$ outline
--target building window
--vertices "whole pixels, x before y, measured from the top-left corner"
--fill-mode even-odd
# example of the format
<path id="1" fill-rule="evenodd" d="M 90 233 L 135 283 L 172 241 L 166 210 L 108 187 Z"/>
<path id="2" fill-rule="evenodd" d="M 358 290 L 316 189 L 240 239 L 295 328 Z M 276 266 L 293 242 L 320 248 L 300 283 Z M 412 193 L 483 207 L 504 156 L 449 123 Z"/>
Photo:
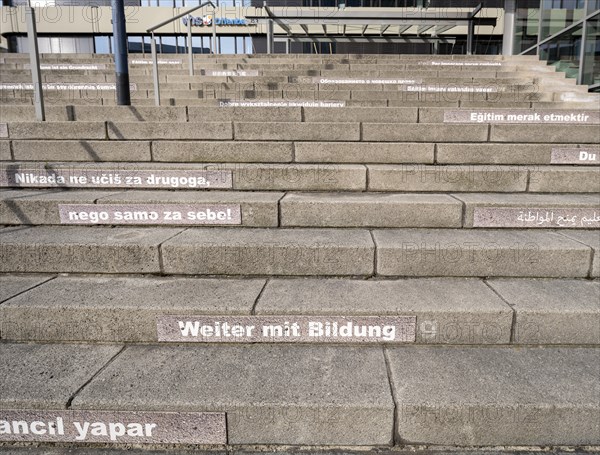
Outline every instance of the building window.
<path id="1" fill-rule="evenodd" d="M 95 36 L 94 39 L 94 49 L 95 53 L 100 54 L 108 54 L 112 53 L 111 49 L 110 40 L 108 36 Z"/>

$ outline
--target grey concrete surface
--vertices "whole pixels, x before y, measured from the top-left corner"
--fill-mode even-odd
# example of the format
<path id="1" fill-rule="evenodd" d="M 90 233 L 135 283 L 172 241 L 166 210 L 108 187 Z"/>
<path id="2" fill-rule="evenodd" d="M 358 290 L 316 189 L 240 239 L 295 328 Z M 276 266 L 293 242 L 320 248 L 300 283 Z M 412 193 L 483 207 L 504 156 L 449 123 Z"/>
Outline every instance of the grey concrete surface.
<path id="1" fill-rule="evenodd" d="M 140 141 L 90 141 L 60 140 L 51 143 L 44 141 L 12 141 L 15 161 L 67 161 L 95 162 L 99 161 L 116 162 L 151 161 L 150 142 Z M 59 139 L 71 138 L 65 134 Z"/>
<path id="2" fill-rule="evenodd" d="M 558 143 L 562 142 L 571 143 L 588 143 L 592 144 L 600 142 L 600 133 L 597 125 L 582 125 L 578 124 L 560 125 L 526 124 L 511 125 L 491 125 L 490 138 L 490 142 L 535 143 Z"/>
<path id="3" fill-rule="evenodd" d="M 441 164 L 492 164 L 505 165 L 550 164 L 551 150 L 555 148 L 573 147 L 573 145 L 563 144 L 551 144 L 493 143 L 494 144 L 486 143 L 475 144 L 463 143 L 439 143 L 437 146 L 437 161 Z"/>
<path id="4" fill-rule="evenodd" d="M 514 308 L 516 314 L 514 334 L 515 342 L 525 344 L 581 344 L 600 345 L 600 282 L 585 280 L 544 280 L 514 279 L 493 279 L 488 281 L 489 285 L 498 292 L 503 299 Z"/>
<path id="5" fill-rule="evenodd" d="M 10 146 L 10 142 L 6 140 L 1 140 L 0 143 L 0 161 L 8 161 L 12 160 L 12 155 Z"/>
<path id="6" fill-rule="evenodd" d="M 587 208 L 593 213 L 595 209 L 600 217 L 600 200 L 597 196 L 593 195 L 553 194 L 538 194 L 522 193 L 520 194 L 453 194 L 455 198 L 465 203 L 465 227 L 473 227 L 474 217 L 474 212 L 476 208 L 508 208 L 537 209 L 544 211 L 551 209 L 562 209 Z M 546 225 L 546 228 L 557 226 Z M 585 229 L 585 224 L 580 226 Z"/>
<path id="7" fill-rule="evenodd" d="M 510 342 L 512 310 L 482 282 L 475 279 L 429 278 L 373 281 L 338 279 L 274 279 L 269 281 L 256 306 L 256 314 L 263 315 L 293 314 L 298 315 L 404 315 L 417 317 L 416 343 L 449 344 L 501 344 Z"/>
<path id="8" fill-rule="evenodd" d="M 600 392 L 600 368 L 597 361 L 600 354 L 597 348 L 460 348 L 414 347 L 410 349 L 388 348 L 388 353 L 397 408 L 397 436 L 402 443 L 472 446 L 501 445 L 594 445 L 600 442 L 600 404 L 597 397 Z"/>
<path id="9" fill-rule="evenodd" d="M 12 225 L 28 225 L 61 224 L 58 208 L 58 204 L 92 204 L 98 199 L 116 194 L 115 191 L 63 191 L 51 189 L 38 191 L 26 190 L 13 190 L 0 192 L 0 218 L 3 224 Z"/>
<path id="10" fill-rule="evenodd" d="M 11 299 L 0 305 L 1 337 L 10 340 L 118 342 L 156 342 L 156 318 L 164 314 L 187 315 L 249 315 L 265 281 L 257 278 L 250 280 L 181 278 L 103 277 L 59 277 L 54 280 Z M 0 280 L 14 287 L 18 284 L 32 286 L 11 276 L 12 280 Z"/>
<path id="11" fill-rule="evenodd" d="M 531 170 L 530 177 L 529 192 L 556 193 L 600 193 L 600 168 L 594 167 L 555 166 L 549 167 L 539 167 Z"/>
<path id="12" fill-rule="evenodd" d="M 233 185 L 236 190 L 323 191 L 365 191 L 367 184 L 367 171 L 365 166 L 345 164 L 293 164 L 265 164 L 213 165 L 209 166 L 210 169 L 221 170 L 231 169 L 233 173 Z"/>
<path id="13" fill-rule="evenodd" d="M 5 409 L 64 409 L 73 395 L 88 381 L 112 358 L 119 352 L 122 346 L 40 344 L 18 344 L 0 343 L 0 354 L 3 366 L 0 370 L 0 408 Z"/>
<path id="14" fill-rule="evenodd" d="M 394 410 L 382 348 L 362 348 L 274 345 L 247 345 L 242 346 L 163 347 L 151 346 L 130 347 L 88 385 L 73 401 L 73 409 L 97 409 L 226 411 L 228 420 L 228 438 L 230 444 L 325 444 L 386 445 L 391 443 Z"/>
<path id="15" fill-rule="evenodd" d="M 432 164 L 434 157 L 434 143 L 373 143 L 363 142 L 359 143 L 345 142 L 332 143 L 324 142 L 294 142 L 295 161 L 300 162 L 323 163 L 415 163 Z"/>
<path id="16" fill-rule="evenodd" d="M 153 160 L 161 162 L 216 162 L 246 163 L 259 162 L 292 162 L 292 142 L 245 142 L 241 141 L 231 142 L 222 142 L 154 141 L 152 145 Z"/>
<path id="17" fill-rule="evenodd" d="M 589 246 L 593 249 L 593 253 L 592 265 L 590 269 L 590 276 L 596 278 L 600 277 L 600 232 L 596 230 L 562 233 L 562 234 L 569 238 L 577 241 Z"/>
<path id="18" fill-rule="evenodd" d="M 14 122 L 9 124 L 9 135 L 11 139 L 63 139 L 67 137 L 71 139 L 87 140 L 102 139 L 106 138 L 106 128 L 104 122 Z"/>
<path id="19" fill-rule="evenodd" d="M 374 246 L 369 232 L 365 230 L 299 229 L 207 228 L 193 228 L 162 244 L 161 249 L 164 273 L 173 274 L 258 275 L 371 275 L 373 271 Z"/>
<path id="20" fill-rule="evenodd" d="M 242 226 L 268 227 L 278 227 L 278 202 L 285 194 L 278 192 L 237 192 L 233 191 L 187 192 L 152 191 L 129 191 L 117 194 L 112 194 L 99 198 L 97 204 L 130 203 L 146 203 L 201 204 L 237 204 L 241 205 Z"/>
<path id="21" fill-rule="evenodd" d="M 234 134 L 236 140 L 260 140 L 277 141 L 281 140 L 308 141 L 322 141 L 326 142 L 339 141 L 356 141 L 360 140 L 360 124 L 355 122 L 353 123 L 301 123 L 279 122 L 234 122 Z"/>
<path id="22" fill-rule="evenodd" d="M 378 141 L 387 142 L 391 141 L 412 142 L 486 142 L 488 134 L 488 125 L 462 125 L 418 124 L 400 124 L 378 123 L 366 123 L 362 125 L 363 134 L 362 138 L 366 141 Z"/>
<path id="23" fill-rule="evenodd" d="M 169 123 L 165 122 L 111 122 L 107 123 L 108 136 L 110 139 L 125 140 L 163 139 L 194 140 L 229 140 L 233 139 L 232 128 L 231 122 L 213 122 L 197 123 L 173 122 Z"/>
<path id="24" fill-rule="evenodd" d="M 47 281 L 53 277 L 53 275 L 0 275 L 0 302 L 3 302 L 16 295 L 26 291 Z"/>
<path id="25" fill-rule="evenodd" d="M 0 272 L 69 272 L 92 273 L 160 273 L 160 265 L 158 245 L 177 234 L 182 229 L 172 228 L 154 228 L 150 230 L 130 228 L 60 227 L 50 227 L 44 226 L 0 232 Z"/>
<path id="26" fill-rule="evenodd" d="M 524 192 L 527 188 L 528 169 L 509 166 L 484 166 L 462 165 L 434 166 L 419 164 L 387 165 L 375 165 L 367 165 L 369 176 L 369 191 L 392 191 L 447 192 Z"/>
<path id="27" fill-rule="evenodd" d="M 589 247 L 547 231 L 495 230 L 404 229 L 374 231 L 374 237 L 377 248 L 377 273 L 381 275 L 408 276 L 460 276 L 551 277 L 584 277 L 588 275 L 592 251 Z"/>
<path id="28" fill-rule="evenodd" d="M 348 193 L 289 193 L 280 201 L 281 226 L 342 227 L 462 227 L 462 204 L 448 195 Z"/>

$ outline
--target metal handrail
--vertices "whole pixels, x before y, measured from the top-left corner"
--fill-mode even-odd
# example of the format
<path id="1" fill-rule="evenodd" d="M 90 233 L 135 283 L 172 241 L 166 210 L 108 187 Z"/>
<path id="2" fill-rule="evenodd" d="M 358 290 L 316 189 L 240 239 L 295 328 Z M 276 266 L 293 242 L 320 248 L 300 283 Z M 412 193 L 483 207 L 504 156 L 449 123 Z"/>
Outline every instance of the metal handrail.
<path id="1" fill-rule="evenodd" d="M 34 102 L 36 117 L 38 121 L 46 121 L 43 88 L 40 66 L 40 61 L 38 43 L 35 11 L 31 6 L 30 0 L 25 9 L 26 13 L 27 35 L 30 58 L 30 65 L 32 80 L 34 95 Z"/>
<path id="2" fill-rule="evenodd" d="M 160 106 L 160 83 L 158 73 L 158 63 L 156 45 L 156 40 L 154 34 L 155 30 L 159 29 L 165 25 L 189 15 L 193 12 L 199 9 L 209 5 L 213 7 L 212 35 L 212 49 L 214 53 L 217 53 L 216 37 L 216 5 L 211 1 L 209 0 L 173 17 L 163 21 L 147 30 L 148 33 L 151 33 L 151 44 L 153 75 L 153 80 L 155 103 L 156 106 Z M 193 57 L 192 34 L 192 21 L 188 20 L 187 26 L 188 28 L 187 39 L 188 43 L 187 43 L 189 58 L 189 75 L 194 76 Z"/>
<path id="3" fill-rule="evenodd" d="M 216 9 L 216 5 L 209 0 L 201 4 L 175 16 L 160 23 L 146 30 L 148 33 L 152 33 L 157 29 L 172 22 L 181 18 L 205 6 L 210 5 Z"/>

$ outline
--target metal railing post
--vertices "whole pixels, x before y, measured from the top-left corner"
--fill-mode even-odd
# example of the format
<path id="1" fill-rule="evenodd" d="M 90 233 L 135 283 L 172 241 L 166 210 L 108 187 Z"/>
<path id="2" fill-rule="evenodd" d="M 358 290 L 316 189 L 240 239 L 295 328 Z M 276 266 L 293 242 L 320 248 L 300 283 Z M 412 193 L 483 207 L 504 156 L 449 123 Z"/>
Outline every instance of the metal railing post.
<path id="1" fill-rule="evenodd" d="M 214 16 L 216 6 L 209 0 L 173 17 L 161 22 L 154 26 L 145 30 L 152 35 L 151 43 L 153 67 L 154 82 L 155 100 L 158 106 L 160 103 L 160 99 L 158 73 L 158 65 L 156 49 L 156 43 L 154 33 L 156 30 L 174 21 L 188 16 L 193 12 L 208 5 L 213 6 L 213 42 L 216 42 L 216 27 L 215 14 Z M 190 21 L 188 18 L 188 47 L 192 50 Z M 190 49 L 190 70 L 193 71 L 192 52 Z"/>
<path id="2" fill-rule="evenodd" d="M 30 64 L 34 94 L 34 102 L 37 121 L 45 121 L 45 110 L 39 58 L 39 53 L 35 15 L 35 10 L 30 6 L 26 6 L 26 13 L 27 30 L 30 60 Z"/>
<path id="3" fill-rule="evenodd" d="M 192 18 L 193 17 L 189 16 L 187 25 L 188 31 L 187 29 L 188 34 L 187 39 L 188 46 L 189 62 L 189 74 L 190 76 L 194 76 L 193 54 L 192 33 Z"/>
<path id="4" fill-rule="evenodd" d="M 153 81 L 154 91 L 155 105 L 160 107 L 160 88 L 159 83 L 158 64 L 156 44 L 156 39 L 153 32 L 151 38 L 152 67 L 153 69 Z"/>
<path id="5" fill-rule="evenodd" d="M 211 49 L 214 55 L 215 54 L 220 53 L 218 49 L 217 41 L 216 14 L 216 8 L 213 4 L 213 11 L 212 32 L 212 49 Z"/>
<path id="6" fill-rule="evenodd" d="M 474 20 L 476 15 L 481 11 L 483 7 L 483 3 L 479 3 L 471 13 L 470 12 L 468 17 L 467 34 L 467 49 L 466 51 L 467 55 L 472 55 L 474 51 L 474 37 L 475 27 Z"/>
<path id="7" fill-rule="evenodd" d="M 267 54 L 271 54 L 274 53 L 274 23 L 272 19 L 269 19 L 267 23 Z"/>
<path id="8" fill-rule="evenodd" d="M 117 105 L 131 105 L 130 82 L 128 64 L 128 47 L 126 28 L 126 19 L 124 7 L 124 0 L 111 0 L 112 11 L 114 50 Z"/>
<path id="9" fill-rule="evenodd" d="M 468 55 L 472 55 L 473 53 L 474 30 L 474 24 L 473 19 L 468 20 L 467 33 L 467 45 L 466 54 Z"/>

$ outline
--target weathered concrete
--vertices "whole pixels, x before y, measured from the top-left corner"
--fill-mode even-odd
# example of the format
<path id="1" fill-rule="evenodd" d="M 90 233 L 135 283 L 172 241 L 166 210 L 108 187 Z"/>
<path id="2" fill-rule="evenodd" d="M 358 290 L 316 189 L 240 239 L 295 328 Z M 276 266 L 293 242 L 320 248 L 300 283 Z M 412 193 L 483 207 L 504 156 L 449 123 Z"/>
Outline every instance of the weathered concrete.
<path id="1" fill-rule="evenodd" d="M 302 122 L 302 113 L 300 107 L 216 107 L 188 107 L 189 122 L 196 122 L 234 121 L 239 122 L 252 122 L 260 119 L 265 122 Z"/>
<path id="2" fill-rule="evenodd" d="M 20 340 L 136 342 L 156 342 L 156 317 L 166 314 L 187 315 L 249 315 L 256 299 L 264 285 L 264 280 L 259 279 L 231 280 L 184 278 L 144 278 L 61 277 L 11 299 L 0 306 L 3 339 Z M 15 285 L 21 283 L 13 280 L 1 280 Z"/>
<path id="3" fill-rule="evenodd" d="M 222 191 L 196 192 L 140 191 L 130 191 L 122 193 L 108 195 L 98 199 L 97 204 L 125 204 L 136 203 L 143 204 L 147 203 L 196 204 L 237 204 L 241 205 L 242 225 L 246 226 L 267 227 L 276 227 L 278 223 L 278 201 L 283 197 L 283 193 L 273 192 L 266 193 L 254 192 L 230 192 Z"/>
<path id="4" fill-rule="evenodd" d="M 470 446 L 519 445 L 592 445 L 600 443 L 600 405 L 597 398 L 600 393 L 600 374 L 597 366 L 598 349 L 568 348 L 452 348 L 411 347 L 411 349 L 391 348 L 388 351 L 397 408 L 397 437 L 404 443 Z"/>
<path id="5" fill-rule="evenodd" d="M 343 109 L 331 108 L 303 108 L 304 112 L 304 122 L 362 122 L 367 123 L 387 121 L 391 123 L 416 123 L 417 119 L 417 108 L 412 107 L 404 108 L 389 108 L 391 107 L 379 108 L 375 107 L 369 108 L 355 108 L 347 107 Z"/>
<path id="6" fill-rule="evenodd" d="M 86 387 L 74 400 L 72 407 L 76 409 L 105 409 L 195 411 L 226 411 L 228 420 L 228 439 L 230 444 L 300 444 L 386 445 L 391 443 L 393 415 L 394 411 L 382 348 L 361 348 L 275 345 L 234 346 L 168 347 L 142 346 L 130 347 Z"/>
<path id="7" fill-rule="evenodd" d="M 553 233 L 537 231 L 497 230 L 406 229 L 373 231 L 377 249 L 377 273 L 381 275 L 404 276 L 471 276 L 542 277 L 584 277 L 588 275 L 592 251 L 591 248 Z"/>
<path id="8" fill-rule="evenodd" d="M 516 312 L 514 339 L 516 343 L 529 344 L 587 344 L 596 345 L 600 344 L 600 282 L 584 280 L 563 280 L 493 279 L 488 282 Z"/>
<path id="9" fill-rule="evenodd" d="M 454 197 L 465 203 L 465 210 L 464 227 L 474 227 L 474 211 L 478 208 L 505 208 L 538 209 L 544 212 L 553 209 L 567 209 L 586 208 L 592 211 L 596 210 L 600 217 L 600 201 L 597 196 L 592 195 L 550 194 L 535 194 L 524 193 L 520 194 L 453 194 Z M 551 224 L 546 224 L 539 226 L 547 228 L 557 227 L 555 223 Z M 586 224 L 578 224 L 579 227 L 586 228 Z M 525 225 L 522 227 L 537 227 Z"/>
<path id="10" fill-rule="evenodd" d="M 314 165 L 293 163 L 285 165 L 281 164 L 264 164 L 212 165 L 206 167 L 211 170 L 233 170 L 233 187 L 237 190 L 324 191 L 365 191 L 367 183 L 367 170 L 365 166 L 357 165 L 321 164 Z"/>
<path id="11" fill-rule="evenodd" d="M 597 125 L 552 125 L 552 126 L 540 124 L 514 125 L 491 125 L 490 142 L 537 143 L 588 143 L 592 144 L 600 142 L 600 133 Z"/>
<path id="12" fill-rule="evenodd" d="M 12 225 L 27 225 L 60 224 L 60 218 L 58 208 L 58 204 L 92 204 L 98 199 L 115 193 L 114 192 L 92 191 L 69 191 L 46 190 L 36 191 L 12 190 L 0 192 L 0 218 L 3 224 Z"/>
<path id="13" fill-rule="evenodd" d="M 384 315 L 417 316 L 416 342 L 440 344 L 504 344 L 510 341 L 512 310 L 483 283 L 477 279 L 430 278 L 376 281 L 369 281 L 338 279 L 275 279 L 269 281 L 256 306 L 256 315 L 292 314 L 297 315 Z"/>
<path id="14" fill-rule="evenodd" d="M 370 143 L 362 142 L 358 143 L 346 142 L 329 143 L 325 142 L 296 142 L 294 146 L 295 162 L 329 163 L 414 163 L 433 164 L 434 154 L 434 143 Z"/>
<path id="15" fill-rule="evenodd" d="M 4 99 L 3 104 L 0 114 L 0 121 L 12 123 L 10 122 L 31 122 L 36 120 L 35 107 L 32 105 L 4 105 Z M 68 121 L 69 119 L 67 109 L 65 106 L 54 106 L 50 105 L 45 107 L 46 121 Z M 23 77 L 31 82 L 31 75 Z"/>
<path id="16" fill-rule="evenodd" d="M 538 167 L 531 170 L 530 177 L 529 191 L 534 192 L 557 193 L 600 193 L 600 168 L 592 167 L 587 167 L 583 168 L 570 166 L 553 166 L 551 167 Z"/>
<path id="17" fill-rule="evenodd" d="M 100 108 L 88 106 L 77 106 L 73 108 L 75 121 L 102 121 L 125 122 L 147 121 L 148 122 L 187 122 L 186 108 L 181 107 L 163 106 L 159 107 L 149 106 L 104 106 Z"/>
<path id="18" fill-rule="evenodd" d="M 229 140 L 233 139 L 232 128 L 231 122 L 214 122 L 196 123 L 174 122 L 169 123 L 155 122 L 138 122 L 134 123 L 128 122 L 107 122 L 108 138 L 120 140 L 125 139 L 130 140 L 157 139 L 198 140 Z"/>
<path id="19" fill-rule="evenodd" d="M 17 344 L 1 343 L 0 354 L 3 366 L 0 370 L 0 407 L 4 409 L 64 409 L 71 397 L 122 348 L 118 345 L 108 346 L 91 345 Z"/>
<path id="20" fill-rule="evenodd" d="M 363 134 L 362 139 L 366 141 L 376 141 L 387 142 L 391 141 L 414 142 L 486 142 L 488 135 L 488 125 L 453 125 L 427 124 L 423 123 L 417 124 L 364 123 L 362 127 Z"/>
<path id="21" fill-rule="evenodd" d="M 306 229 L 271 229 L 193 228 L 186 231 L 161 245 L 164 272 L 174 274 L 255 275 L 371 275 L 373 271 L 374 246 L 368 231 L 362 230 Z"/>
<path id="22" fill-rule="evenodd" d="M 42 227 L 25 228 L 0 232 L 0 272 L 53 272 L 108 273 L 159 273 L 160 269 L 158 246 L 182 230 L 175 228 L 134 229 L 130 228 L 55 227 Z"/>
<path id="23" fill-rule="evenodd" d="M 596 230 L 589 230 L 591 231 L 569 232 L 561 232 L 562 235 L 587 245 L 593 249 L 593 261 L 590 270 L 590 277 L 600 277 L 600 233 Z"/>
<path id="24" fill-rule="evenodd" d="M 152 145 L 153 161 L 172 162 L 231 162 L 235 163 L 262 162 L 292 162 L 292 142 L 244 142 L 240 141 L 232 142 L 219 142 L 155 141 Z"/>
<path id="25" fill-rule="evenodd" d="M 45 282 L 53 277 L 52 275 L 0 275 L 0 302 L 3 302 L 16 295 L 26 291 Z"/>
<path id="26" fill-rule="evenodd" d="M 234 127 L 235 140 L 250 140 L 287 141 L 291 140 L 296 141 L 322 141 L 326 142 L 339 141 L 356 141 L 360 140 L 360 124 L 355 122 L 353 123 L 301 123 L 279 122 L 235 122 Z"/>
<path id="27" fill-rule="evenodd" d="M 462 204 L 449 196 L 443 195 L 343 193 L 316 193 L 296 194 L 292 193 L 285 196 L 281 201 L 281 226 L 338 227 L 462 227 Z"/>
<path id="28" fill-rule="evenodd" d="M 104 122 L 37 122 L 33 123 L 25 122 L 14 122 L 9 125 L 10 139 L 63 139 L 67 137 L 71 139 L 89 140 L 98 139 L 104 139 L 106 136 L 106 130 Z"/>
<path id="29" fill-rule="evenodd" d="M 10 142 L 5 140 L 1 140 L 3 141 L 0 141 L 0 161 L 8 161 L 12 160 L 12 155 L 10 147 Z"/>
<path id="30" fill-rule="evenodd" d="M 518 143 L 514 144 L 510 143 L 494 144 L 474 144 L 462 143 L 458 144 L 446 143 L 441 143 L 437 145 L 437 162 L 441 164 L 496 164 L 503 165 L 550 164 L 551 152 L 554 147 L 568 147 L 568 145 L 546 144 L 524 144 Z"/>
<path id="31" fill-rule="evenodd" d="M 368 165 L 369 181 L 369 191 L 393 191 L 474 192 L 521 192 L 527 189 L 528 169 L 510 166 L 483 166 L 463 165 L 431 166 L 419 164 L 406 164 L 404 165 Z"/>
<path id="32" fill-rule="evenodd" d="M 46 141 L 13 141 L 12 143 L 15 160 L 30 161 L 115 161 L 119 162 L 128 161 L 151 161 L 150 142 L 142 141 L 85 141 L 61 140 L 50 143 Z M 64 135 L 63 138 L 71 136 Z"/>

